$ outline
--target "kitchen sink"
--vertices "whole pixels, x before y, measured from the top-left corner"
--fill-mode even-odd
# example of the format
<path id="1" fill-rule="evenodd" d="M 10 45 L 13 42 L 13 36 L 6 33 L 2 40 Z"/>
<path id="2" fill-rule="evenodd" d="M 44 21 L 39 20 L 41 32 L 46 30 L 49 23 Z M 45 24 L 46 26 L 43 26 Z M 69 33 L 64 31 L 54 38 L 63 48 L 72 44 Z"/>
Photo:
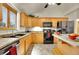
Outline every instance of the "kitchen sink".
<path id="1" fill-rule="evenodd" d="M 26 34 L 13 34 L 15 35 L 3 36 L 1 37 L 3 38 L 17 38 Z"/>
<path id="2" fill-rule="evenodd" d="M 15 34 L 15 36 L 22 36 L 26 34 L 24 34 Z"/>
<path id="3" fill-rule="evenodd" d="M 2 38 L 18 38 L 15 36 L 2 36 Z"/>

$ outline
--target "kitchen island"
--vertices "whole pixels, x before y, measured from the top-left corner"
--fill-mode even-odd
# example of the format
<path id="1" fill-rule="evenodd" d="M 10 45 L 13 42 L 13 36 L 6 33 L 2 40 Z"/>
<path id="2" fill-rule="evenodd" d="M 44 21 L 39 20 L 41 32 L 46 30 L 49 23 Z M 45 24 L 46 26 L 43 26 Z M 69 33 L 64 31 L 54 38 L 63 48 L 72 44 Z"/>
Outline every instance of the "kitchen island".
<path id="1" fill-rule="evenodd" d="M 54 37 L 58 39 L 57 44 L 56 42 L 56 47 L 51 51 L 56 55 L 79 55 L 79 42 L 77 42 L 74 40 L 72 40 L 68 38 L 68 34 L 64 34 L 56 35 L 58 34 L 53 34 Z M 66 43 L 61 43 L 64 42 Z"/>
<path id="2" fill-rule="evenodd" d="M 68 36 L 68 34 L 62 34 L 58 35 L 56 34 L 52 34 L 52 35 L 60 40 L 69 44 L 70 45 L 75 46 L 79 46 L 79 42 L 75 41 L 76 40 L 71 40 Z"/>

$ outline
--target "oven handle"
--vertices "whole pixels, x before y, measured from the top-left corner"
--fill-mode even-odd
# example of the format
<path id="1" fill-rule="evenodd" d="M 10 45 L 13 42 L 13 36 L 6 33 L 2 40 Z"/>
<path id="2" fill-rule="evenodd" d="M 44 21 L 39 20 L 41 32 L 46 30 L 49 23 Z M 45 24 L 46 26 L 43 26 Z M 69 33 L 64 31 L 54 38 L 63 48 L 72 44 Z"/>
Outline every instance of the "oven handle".
<path id="1" fill-rule="evenodd" d="M 6 55 L 10 52 L 8 51 L 3 54 L 4 55 Z"/>

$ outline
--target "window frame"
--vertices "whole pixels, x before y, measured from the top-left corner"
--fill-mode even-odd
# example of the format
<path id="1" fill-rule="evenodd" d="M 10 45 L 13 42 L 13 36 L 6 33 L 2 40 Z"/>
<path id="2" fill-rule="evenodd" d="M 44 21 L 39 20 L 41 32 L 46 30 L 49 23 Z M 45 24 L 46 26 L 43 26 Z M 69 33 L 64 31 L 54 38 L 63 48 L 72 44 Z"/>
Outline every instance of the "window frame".
<path id="1" fill-rule="evenodd" d="M 15 27 L 17 27 L 17 14 L 14 13 L 15 12 L 9 11 L 9 19 L 10 17 L 10 12 L 11 12 L 15 14 L 15 20 L 14 18 L 15 22 Z M 11 19 L 9 20 L 10 22 L 9 27 L 11 24 Z M 14 28 L 14 27 L 13 26 L 13 28 Z"/>
<path id="2" fill-rule="evenodd" d="M 3 21 L 3 8 L 6 9 L 6 13 L 8 13 L 8 11 L 6 7 L 2 6 L 2 20 L 0 21 Z M 8 19 L 8 14 L 6 14 L 6 16 Z M 6 27 L 5 25 L 6 28 L 8 24 L 6 23 Z M 7 18 L 6 20 L 6 22 L 7 22 Z"/>
<path id="3" fill-rule="evenodd" d="M 16 10 L 6 3 L 0 3 L 0 11 L 1 9 L 0 14 L 0 23 L 2 20 L 2 7 L 8 8 L 7 9 L 7 28 L 12 28 L 10 25 L 10 11 L 14 13 L 16 16 L 16 20 L 15 18 L 16 22 L 16 27 L 17 25 L 17 10 Z M 5 26 L 4 28 L 6 28 Z"/>

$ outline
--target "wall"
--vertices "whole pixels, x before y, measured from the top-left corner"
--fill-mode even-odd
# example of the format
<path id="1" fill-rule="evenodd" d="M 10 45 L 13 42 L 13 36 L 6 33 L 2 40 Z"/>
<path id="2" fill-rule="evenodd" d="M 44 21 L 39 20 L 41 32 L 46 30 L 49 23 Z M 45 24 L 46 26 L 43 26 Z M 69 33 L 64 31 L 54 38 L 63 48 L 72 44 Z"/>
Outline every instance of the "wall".
<path id="1" fill-rule="evenodd" d="M 79 20 L 78 18 L 75 22 L 75 25 L 74 32 L 79 34 Z"/>
<path id="2" fill-rule="evenodd" d="M 79 7 L 75 7 L 77 8 L 74 8 L 68 11 L 64 16 L 67 16 L 69 19 L 69 21 L 74 21 L 74 33 L 78 33 L 79 32 L 78 28 L 79 30 L 79 22 L 78 24 L 79 18 Z"/>
<path id="3" fill-rule="evenodd" d="M 64 16 L 67 16 L 69 19 L 69 21 L 74 21 L 78 18 L 77 15 L 77 10 L 73 11 L 70 13 Z"/>

